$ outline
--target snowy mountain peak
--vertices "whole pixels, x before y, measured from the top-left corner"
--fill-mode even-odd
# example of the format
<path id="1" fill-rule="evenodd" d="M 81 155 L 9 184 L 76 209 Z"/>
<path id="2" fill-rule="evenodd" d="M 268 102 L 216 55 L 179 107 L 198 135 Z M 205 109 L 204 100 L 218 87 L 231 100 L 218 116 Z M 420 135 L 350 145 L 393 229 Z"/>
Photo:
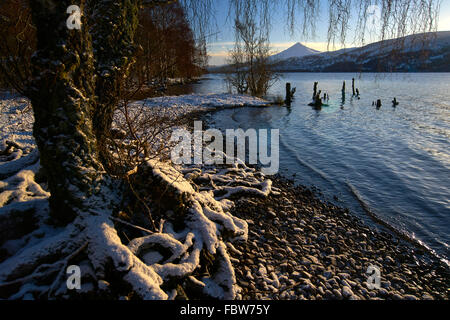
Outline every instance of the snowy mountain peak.
<path id="1" fill-rule="evenodd" d="M 318 54 L 312 54 L 288 58 L 278 57 L 277 71 L 326 72 L 446 72 L 450 72 L 450 31 L 443 31 L 432 33 L 416 34 L 396 39 L 390 39 L 372 43 L 362 47 L 356 48 L 349 48 L 331 52 L 325 52 Z M 300 51 L 301 45 L 297 44 L 278 55 L 287 55 L 291 52 Z"/>
<path id="2" fill-rule="evenodd" d="M 279 53 L 272 56 L 274 60 L 283 60 L 296 57 L 300 57 L 317 54 L 321 52 L 307 47 L 302 44 L 298 42 L 289 48 Z"/>

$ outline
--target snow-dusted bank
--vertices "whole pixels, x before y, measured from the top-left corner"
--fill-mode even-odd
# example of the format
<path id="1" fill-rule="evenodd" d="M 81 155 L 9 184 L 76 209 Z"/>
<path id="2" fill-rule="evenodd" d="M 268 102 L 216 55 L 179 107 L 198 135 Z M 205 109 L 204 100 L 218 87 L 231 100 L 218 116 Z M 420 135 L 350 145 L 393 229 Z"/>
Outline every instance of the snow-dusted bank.
<path id="1" fill-rule="evenodd" d="M 263 99 L 246 95 L 222 93 L 224 94 L 196 94 L 175 96 L 151 98 L 144 100 L 145 105 L 149 107 L 176 107 L 184 109 L 196 110 L 208 108 L 221 108 L 244 107 L 260 107 L 270 105 L 270 103 Z"/>
<path id="2" fill-rule="evenodd" d="M 0 298 L 69 298 L 79 294 L 95 294 L 114 299 L 131 297 L 111 289 L 111 285 L 105 277 L 104 262 L 106 257 L 125 274 L 124 280 L 133 290 L 133 296 L 149 299 L 200 298 L 210 296 L 217 298 L 330 299 L 447 299 L 450 275 L 448 267 L 435 258 L 385 233 L 376 232 L 365 226 L 345 210 L 318 200 L 308 188 L 294 186 L 281 178 L 269 179 L 256 169 L 241 164 L 175 166 L 153 160 L 147 162 L 140 171 L 142 188 L 152 188 L 150 194 L 158 191 L 154 186 L 171 186 L 163 191 L 189 205 L 180 217 L 178 208 L 161 213 L 158 232 L 154 233 L 119 216 L 104 213 L 94 216 L 87 214 L 63 230 L 44 224 L 48 214 L 48 194 L 44 183 L 38 183 L 39 158 L 32 135 L 33 118 L 27 99 L 11 96 L 0 98 L 0 217 L 3 227 L 25 221 L 22 235 L 10 235 L 8 229 L 0 230 Z M 268 105 L 265 101 L 245 96 L 221 95 L 191 95 L 150 99 L 134 103 L 134 108 L 168 109 L 178 115 L 224 107 Z M 66 264 L 77 262 L 78 257 L 82 272 L 81 291 L 68 291 L 65 279 Z M 48 252 L 68 256 L 60 262 L 43 264 L 41 260 Z M 381 274 L 365 274 L 370 266 L 378 268 Z M 215 257 L 214 267 L 209 270 L 203 264 Z M 78 226 L 89 230 L 89 239 L 84 238 Z M 136 235 L 124 243 L 123 232 Z M 31 212 L 35 214 L 30 222 Z"/>

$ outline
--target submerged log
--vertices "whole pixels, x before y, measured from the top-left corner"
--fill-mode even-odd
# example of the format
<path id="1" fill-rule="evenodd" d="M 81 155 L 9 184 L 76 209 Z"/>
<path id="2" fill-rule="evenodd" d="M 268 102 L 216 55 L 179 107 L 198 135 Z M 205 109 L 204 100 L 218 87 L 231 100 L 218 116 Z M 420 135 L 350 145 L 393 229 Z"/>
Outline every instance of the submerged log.
<path id="1" fill-rule="evenodd" d="M 290 106 L 294 97 L 295 91 L 296 93 L 296 88 L 291 89 L 291 85 L 290 83 L 286 83 L 286 95 L 285 102 L 287 106 Z"/>
<path id="2" fill-rule="evenodd" d="M 292 98 L 291 93 L 291 85 L 290 83 L 286 83 L 286 95 L 285 102 L 288 107 L 289 105 L 290 107 Z"/>

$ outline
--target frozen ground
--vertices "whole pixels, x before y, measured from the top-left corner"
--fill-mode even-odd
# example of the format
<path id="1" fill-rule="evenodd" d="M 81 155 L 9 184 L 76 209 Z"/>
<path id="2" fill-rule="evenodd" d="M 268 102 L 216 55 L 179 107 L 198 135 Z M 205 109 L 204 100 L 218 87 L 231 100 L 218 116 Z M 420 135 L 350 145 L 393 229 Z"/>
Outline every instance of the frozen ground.
<path id="1" fill-rule="evenodd" d="M 32 135 L 32 128 L 34 120 L 31 110 L 31 106 L 28 99 L 12 95 L 8 93 L 4 93 L 0 92 L 0 139 L 1 143 L 0 148 L 2 151 L 4 148 L 4 143 L 7 141 L 13 141 L 22 145 L 31 147 L 34 146 L 34 139 Z"/>

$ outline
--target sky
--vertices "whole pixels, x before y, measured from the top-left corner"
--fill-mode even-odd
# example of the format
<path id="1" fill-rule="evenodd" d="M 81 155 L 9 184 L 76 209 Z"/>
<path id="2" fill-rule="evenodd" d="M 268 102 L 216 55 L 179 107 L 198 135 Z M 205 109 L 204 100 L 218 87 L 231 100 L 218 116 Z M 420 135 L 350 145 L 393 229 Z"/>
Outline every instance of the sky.
<path id="1" fill-rule="evenodd" d="M 327 1 L 321 1 L 322 5 L 320 9 L 316 25 L 315 36 L 306 38 L 302 36 L 300 30 L 297 30 L 292 37 L 285 21 L 282 16 L 282 9 L 278 12 L 274 12 L 272 18 L 272 30 L 270 36 L 271 46 L 273 53 L 280 52 L 299 42 L 311 48 L 321 51 L 327 51 L 327 41 L 328 13 L 325 5 Z M 228 0 L 219 0 L 215 9 L 215 14 L 218 33 L 208 39 L 209 65 L 220 65 L 226 63 L 227 52 L 233 47 L 234 41 L 234 35 L 232 27 L 232 20 L 228 15 Z M 438 29 L 440 31 L 450 31 L 450 0 L 441 0 L 440 15 Z M 349 26 L 349 39 L 353 39 L 351 35 L 353 29 L 356 28 L 356 21 L 350 21 Z M 353 47 L 361 45 L 351 41 L 345 43 L 345 47 Z M 328 50 L 337 50 L 342 48 L 343 44 L 337 44 L 332 46 Z M 374 38 L 365 42 L 369 43 L 378 40 Z"/>

